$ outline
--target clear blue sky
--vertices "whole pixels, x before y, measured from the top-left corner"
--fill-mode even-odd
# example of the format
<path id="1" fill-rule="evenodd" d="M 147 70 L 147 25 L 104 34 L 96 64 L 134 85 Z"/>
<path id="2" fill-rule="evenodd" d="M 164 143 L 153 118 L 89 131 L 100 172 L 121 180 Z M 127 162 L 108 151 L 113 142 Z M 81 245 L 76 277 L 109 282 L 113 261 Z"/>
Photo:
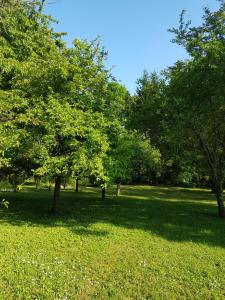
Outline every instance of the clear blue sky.
<path id="1" fill-rule="evenodd" d="M 55 3 L 47 5 L 45 11 L 59 21 L 60 23 L 54 26 L 57 31 L 66 31 L 68 34 L 65 39 L 69 46 L 74 38 L 79 38 L 91 40 L 97 36 L 101 36 L 102 42 L 109 54 L 107 64 L 108 68 L 114 66 L 113 73 L 120 82 L 125 85 L 131 93 L 134 93 L 136 88 L 136 81 L 142 74 L 144 69 L 158 72 L 173 64 L 176 60 L 181 59 L 186 57 L 184 50 L 178 46 L 170 43 L 172 36 L 167 30 L 168 28 L 177 27 L 180 13 L 182 9 L 187 10 L 187 18 L 192 20 L 194 25 L 201 23 L 202 7 L 207 6 L 213 9 L 217 9 L 220 6 L 216 0 L 48 0 Z"/>

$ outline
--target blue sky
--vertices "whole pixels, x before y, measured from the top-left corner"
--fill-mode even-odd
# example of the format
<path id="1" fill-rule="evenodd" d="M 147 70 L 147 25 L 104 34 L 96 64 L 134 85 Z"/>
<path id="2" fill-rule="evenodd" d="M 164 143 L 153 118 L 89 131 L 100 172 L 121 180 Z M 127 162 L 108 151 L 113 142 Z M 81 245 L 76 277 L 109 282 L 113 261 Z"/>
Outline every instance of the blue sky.
<path id="1" fill-rule="evenodd" d="M 136 80 L 142 75 L 144 68 L 150 72 L 154 71 L 158 72 L 173 64 L 179 59 L 186 58 L 186 52 L 180 47 L 171 43 L 172 34 L 167 31 L 168 28 L 177 27 L 180 13 L 183 8 L 188 12 L 186 14 L 188 19 L 192 19 L 192 25 L 201 24 L 202 9 L 205 5 L 215 10 L 220 6 L 216 0 L 53 0 L 48 0 L 54 4 L 47 4 L 45 11 L 60 22 L 54 26 L 57 31 L 64 31 L 68 33 L 65 39 L 69 46 L 74 38 L 79 38 L 91 40 L 100 35 L 103 44 L 108 52 L 107 67 L 113 67 L 112 72 L 120 82 L 126 86 L 131 93 L 134 93 L 136 88 Z"/>

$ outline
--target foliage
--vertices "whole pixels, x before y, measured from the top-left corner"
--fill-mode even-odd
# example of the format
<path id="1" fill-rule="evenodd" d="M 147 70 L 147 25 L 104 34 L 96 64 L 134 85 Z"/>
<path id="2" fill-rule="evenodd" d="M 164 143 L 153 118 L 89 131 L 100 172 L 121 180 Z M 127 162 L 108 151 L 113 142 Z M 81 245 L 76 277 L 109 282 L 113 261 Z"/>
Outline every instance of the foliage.
<path id="1" fill-rule="evenodd" d="M 151 144 L 149 138 L 146 138 L 142 136 L 137 136 L 137 141 L 135 146 L 133 155 L 132 160 L 132 170 L 133 178 L 134 182 L 139 182 L 140 180 L 153 185 L 157 184 L 157 177 L 159 177 L 161 172 L 161 154 L 159 150 Z"/>
<path id="2" fill-rule="evenodd" d="M 225 137 L 224 114 L 224 102 L 225 98 L 224 91 L 224 83 L 222 79 L 224 76 L 224 67 L 225 33 L 224 29 L 225 11 L 225 4 L 222 3 L 220 9 L 215 13 L 205 8 L 204 21 L 201 27 L 190 27 L 188 23 L 185 27 L 182 15 L 179 30 L 171 30 L 176 34 L 175 39 L 176 42 L 183 45 L 192 58 L 189 61 L 179 62 L 169 70 L 168 75 L 171 103 L 171 110 L 176 112 L 175 123 L 183 133 L 186 136 L 196 145 L 205 157 L 205 161 L 208 166 L 213 182 L 217 199 L 220 217 L 225 217 L 225 211 L 222 197 L 225 166 Z"/>
<path id="3" fill-rule="evenodd" d="M 160 140 L 164 138 L 163 131 L 163 124 L 162 122 L 166 115 L 165 108 L 166 103 L 165 90 L 165 83 L 162 78 L 155 73 L 150 74 L 145 70 L 142 77 L 137 80 L 137 94 L 134 101 L 128 124 L 132 128 L 136 128 L 140 132 L 145 134 L 150 137 L 153 144 L 160 144 Z"/>
<path id="4" fill-rule="evenodd" d="M 108 174 L 109 182 L 112 183 L 117 183 L 119 184 L 124 181 L 129 180 L 132 172 L 132 161 L 134 154 L 134 149 L 136 142 L 135 135 L 121 128 L 120 133 L 117 134 L 112 143 L 110 149 L 106 158 L 105 165 L 106 173 Z"/>
<path id="5" fill-rule="evenodd" d="M 1 201 L 1 205 L 7 209 L 8 209 L 9 205 L 9 201 L 5 200 L 7 199 L 2 199 Z"/>
<path id="6" fill-rule="evenodd" d="M 107 53 L 98 38 L 89 42 L 85 40 L 75 39 L 71 48 L 62 41 L 63 33 L 58 33 L 51 29 L 52 18 L 43 14 L 43 8 L 46 1 L 0 0 L 0 172 L 1 180 L 7 180 L 14 185 L 15 190 L 28 178 L 32 177 L 55 182 L 53 211 L 57 210 L 62 181 L 66 183 L 70 177 L 77 178 L 91 178 L 105 190 L 109 183 L 134 182 L 146 182 L 153 184 L 195 185 L 210 181 L 217 198 L 220 217 L 225 215 L 222 195 L 225 165 L 224 88 L 224 35 L 225 5 L 222 1 L 219 10 L 215 12 L 205 9 L 202 26 L 192 27 L 190 22 L 185 23 L 183 11 L 180 20 L 180 26 L 171 30 L 175 35 L 173 41 L 185 47 L 190 56 L 190 60 L 180 61 L 160 75 L 144 71 L 143 76 L 137 80 L 137 91 L 135 96 L 130 96 L 126 88 L 115 80 L 105 66 Z"/>
<path id="7" fill-rule="evenodd" d="M 17 1 L 13 7 L 13 1 L 5 8 L 1 8 L 2 21 L 1 28 L 6 33 L 2 35 L 2 54 L 1 84 L 3 115 L 1 131 L 13 138 L 13 144 L 11 148 L 5 144 L 1 146 L 4 155 L 4 159 L 8 159 L 13 169 L 18 169 L 12 158 L 15 151 L 20 152 L 19 158 L 23 157 L 31 161 L 29 171 L 33 171 L 38 176 L 46 176 L 54 178 L 61 182 L 63 176 L 67 176 L 72 173 L 84 171 L 100 179 L 104 178 L 103 165 L 103 159 L 108 148 L 107 130 L 112 124 L 111 118 L 116 113 L 111 113 L 107 103 L 110 91 L 116 83 L 111 82 L 109 72 L 105 69 L 104 62 L 106 53 L 97 39 L 91 42 L 75 39 L 73 48 L 67 48 L 61 39 L 61 35 L 53 32 L 50 28 L 51 19 L 42 13 L 42 2 L 29 2 Z M 117 98 L 126 91 L 122 86 Z M 57 194 L 59 198 L 60 184 Z M 23 153 L 22 149 L 29 149 Z M 114 111 L 117 104 L 115 100 Z M 10 116 L 5 119 L 4 115 Z"/>

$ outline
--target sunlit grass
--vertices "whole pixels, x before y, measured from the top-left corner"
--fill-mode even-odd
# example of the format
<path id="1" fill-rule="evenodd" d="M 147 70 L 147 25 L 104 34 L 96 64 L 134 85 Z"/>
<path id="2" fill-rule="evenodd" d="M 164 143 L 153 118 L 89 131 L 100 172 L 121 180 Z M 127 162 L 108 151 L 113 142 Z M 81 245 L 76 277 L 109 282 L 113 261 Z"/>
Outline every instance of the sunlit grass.
<path id="1" fill-rule="evenodd" d="M 122 187 L 122 195 L 118 198 L 112 195 L 112 189 L 105 203 L 101 201 L 99 190 L 94 188 L 84 189 L 79 193 L 64 191 L 62 194 L 60 215 L 56 217 L 50 216 L 48 212 L 51 205 L 51 193 L 47 191 L 36 191 L 30 188 L 18 193 L 1 193 L 3 197 L 10 201 L 9 209 L 0 209 L 0 299 L 225 299 L 225 222 L 217 218 L 217 210 L 214 198 L 207 190 L 175 188 L 153 188 L 140 186 Z"/>

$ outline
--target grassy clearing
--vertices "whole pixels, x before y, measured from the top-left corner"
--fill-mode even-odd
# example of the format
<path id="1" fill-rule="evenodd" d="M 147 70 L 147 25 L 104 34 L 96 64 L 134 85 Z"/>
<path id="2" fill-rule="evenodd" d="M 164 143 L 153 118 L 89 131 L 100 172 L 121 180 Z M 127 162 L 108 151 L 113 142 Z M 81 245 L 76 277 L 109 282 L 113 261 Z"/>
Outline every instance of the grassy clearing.
<path id="1" fill-rule="evenodd" d="M 122 197 L 117 198 L 111 195 L 105 203 L 101 202 L 99 192 L 94 189 L 85 189 L 78 194 L 66 191 L 62 193 L 61 210 L 61 215 L 56 218 L 47 215 L 51 203 L 50 192 L 29 190 L 18 193 L 2 193 L 10 202 L 9 210 L 0 210 L 0 299 L 141 299 L 225 299 L 225 222 L 217 218 L 217 210 L 214 198 L 208 191 L 172 188 L 153 188 L 140 186 L 138 187 L 123 187 Z"/>

